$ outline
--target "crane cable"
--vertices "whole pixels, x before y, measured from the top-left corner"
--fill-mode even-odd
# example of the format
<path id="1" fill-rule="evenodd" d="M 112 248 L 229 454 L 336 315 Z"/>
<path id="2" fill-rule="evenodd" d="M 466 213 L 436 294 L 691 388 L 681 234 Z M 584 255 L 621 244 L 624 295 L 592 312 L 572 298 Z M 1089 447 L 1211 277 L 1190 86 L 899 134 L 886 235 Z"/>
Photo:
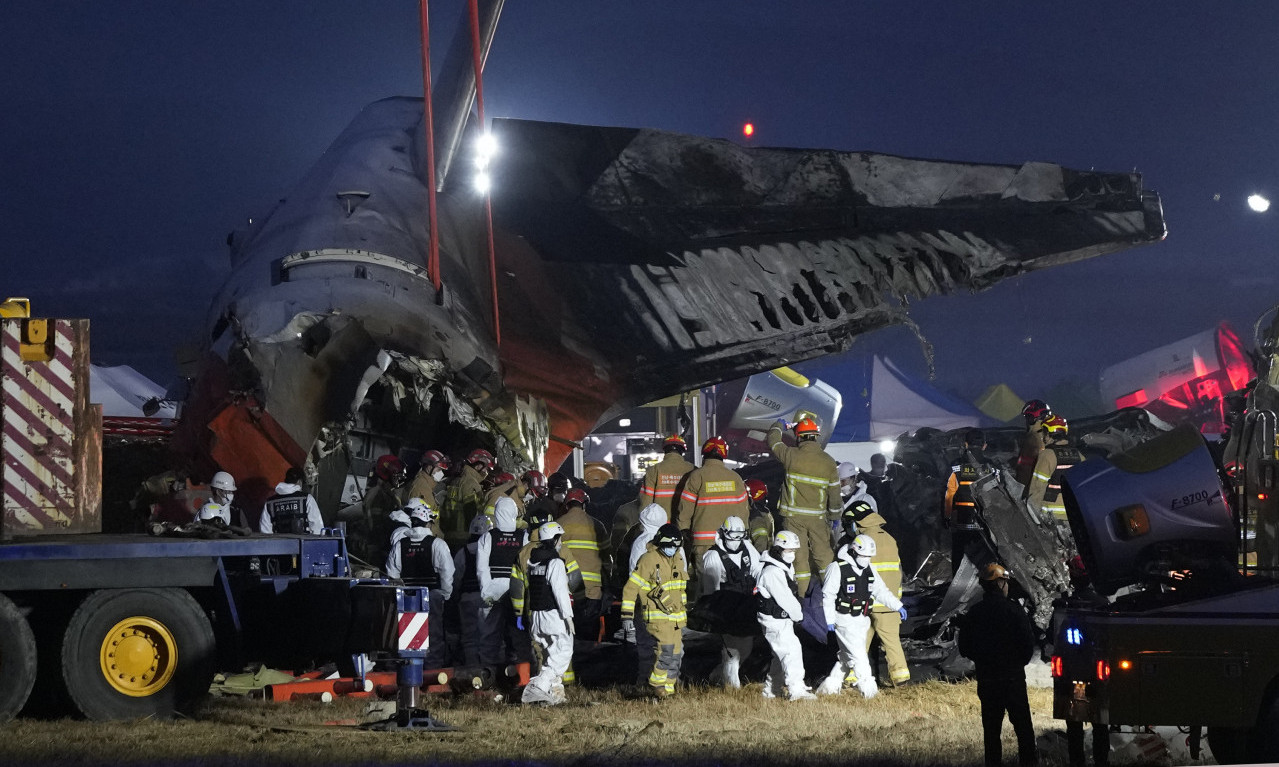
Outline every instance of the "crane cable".
<path id="1" fill-rule="evenodd" d="M 472 49 L 472 55 L 475 78 L 476 105 L 479 129 L 482 135 L 487 129 L 485 121 L 482 79 L 483 63 L 480 36 L 478 0 L 469 0 L 469 15 Z M 494 242 L 491 207 L 491 192 L 485 190 L 485 213 L 487 244 L 493 313 L 493 325 L 496 344 L 500 347 L 501 342 Z"/>

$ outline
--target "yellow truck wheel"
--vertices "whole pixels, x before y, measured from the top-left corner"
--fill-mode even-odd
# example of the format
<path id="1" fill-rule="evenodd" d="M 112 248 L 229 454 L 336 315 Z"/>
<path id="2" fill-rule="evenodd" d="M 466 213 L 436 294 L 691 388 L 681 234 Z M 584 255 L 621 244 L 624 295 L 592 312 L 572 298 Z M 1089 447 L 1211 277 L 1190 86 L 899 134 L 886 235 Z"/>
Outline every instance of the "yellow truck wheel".
<path id="1" fill-rule="evenodd" d="M 110 589 L 91 592 L 73 613 L 62 641 L 62 674 L 70 697 L 81 714 L 90 719 L 101 720 L 172 716 L 176 712 L 190 712 L 206 693 L 215 669 L 215 640 L 209 620 L 196 600 L 183 589 Z"/>
<path id="2" fill-rule="evenodd" d="M 35 639 L 26 618 L 10 599 L 0 593 L 0 723 L 10 720 L 21 711 L 30 694 L 36 677 L 37 655 Z"/>

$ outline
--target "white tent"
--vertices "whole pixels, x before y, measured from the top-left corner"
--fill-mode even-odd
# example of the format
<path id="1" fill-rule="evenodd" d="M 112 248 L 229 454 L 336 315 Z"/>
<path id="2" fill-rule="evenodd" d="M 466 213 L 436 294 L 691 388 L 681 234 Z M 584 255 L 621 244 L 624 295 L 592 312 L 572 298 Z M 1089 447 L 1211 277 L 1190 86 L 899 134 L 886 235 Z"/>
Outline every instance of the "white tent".
<path id="1" fill-rule="evenodd" d="M 102 405 L 104 417 L 145 417 L 142 408 L 149 399 L 163 400 L 165 393 L 164 389 L 128 365 L 107 367 L 90 365 L 90 401 Z M 151 417 L 171 419 L 175 417 L 175 403 L 161 401 L 159 410 Z"/>

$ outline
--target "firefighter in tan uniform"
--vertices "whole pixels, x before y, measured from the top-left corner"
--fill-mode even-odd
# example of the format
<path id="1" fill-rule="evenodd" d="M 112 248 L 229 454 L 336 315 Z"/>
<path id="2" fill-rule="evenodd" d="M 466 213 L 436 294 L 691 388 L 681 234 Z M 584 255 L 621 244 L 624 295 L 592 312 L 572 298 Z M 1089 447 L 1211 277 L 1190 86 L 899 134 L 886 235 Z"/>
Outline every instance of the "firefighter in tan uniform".
<path id="1" fill-rule="evenodd" d="M 1032 512 L 1037 512 L 1051 520 L 1058 536 L 1067 546 L 1073 545 L 1066 514 L 1066 509 L 1062 492 L 1062 477 L 1067 469 L 1084 460 L 1083 455 L 1067 443 L 1068 425 L 1063 416 L 1053 415 L 1043 422 L 1041 427 L 1045 434 L 1045 445 L 1038 457 L 1030 484 L 1026 488 L 1023 498 Z"/>
<path id="2" fill-rule="evenodd" d="M 795 532 L 801 542 L 795 563 L 797 585 L 801 596 L 807 593 L 813 572 L 820 578 L 834 558 L 831 542 L 831 521 L 838 520 L 841 509 L 840 481 L 836 461 L 823 450 L 818 442 L 820 431 L 815 421 L 809 418 L 802 418 L 793 426 L 798 446 L 792 448 L 783 441 L 784 421 L 780 420 L 769 429 L 766 439 L 774 456 L 783 464 L 786 473 L 778 509 L 782 519 L 782 529 Z"/>
<path id="3" fill-rule="evenodd" d="M 563 547 L 575 557 L 579 566 L 584 589 L 585 604 L 579 605 L 576 612 L 580 617 L 591 620 L 600 616 L 602 593 L 602 577 L 609 553 L 607 547 L 608 537 L 603 525 L 587 513 L 586 508 L 590 498 L 584 489 L 574 488 L 567 492 L 564 506 L 565 510 L 556 520 L 565 530 Z"/>
<path id="4" fill-rule="evenodd" d="M 438 450 L 427 450 L 420 458 L 419 469 L 403 494 L 402 502 L 407 503 L 410 498 L 423 498 L 432 508 L 439 509 L 444 499 L 445 487 L 443 480 L 446 473 L 451 467 L 449 459 Z"/>
<path id="5" fill-rule="evenodd" d="M 526 513 L 525 500 L 527 488 L 523 477 L 517 478 L 512 474 L 504 472 L 494 477 L 494 486 L 486 493 L 483 512 L 493 522 L 497 501 L 505 496 L 512 499 L 516 505 L 518 517 L 522 519 Z"/>
<path id="6" fill-rule="evenodd" d="M 712 437 L 705 442 L 702 449 L 702 466 L 690 472 L 684 482 L 675 523 L 681 529 L 685 531 L 691 543 L 691 579 L 696 582 L 701 570 L 701 563 L 705 552 L 715 545 L 719 530 L 730 515 L 746 520 L 750 513 L 745 485 L 738 474 L 724 465 L 728 450 L 727 443 L 720 437 Z"/>
<path id="7" fill-rule="evenodd" d="M 1023 434 L 1019 444 L 1019 455 L 1015 466 L 1014 477 L 1023 488 L 1029 485 L 1040 453 L 1044 446 L 1044 433 L 1041 427 L 1044 421 L 1054 416 L 1048 404 L 1041 400 L 1035 399 L 1027 401 L 1021 412 L 1025 420 L 1027 431 Z"/>
<path id="8" fill-rule="evenodd" d="M 898 546 L 894 538 L 885 530 L 886 520 L 866 501 L 857 501 L 844 511 L 844 538 L 840 544 L 849 543 L 859 534 L 868 536 L 875 542 L 875 552 L 870 561 L 883 584 L 894 598 L 900 602 L 902 591 L 902 570 Z M 888 667 L 890 683 L 893 687 L 910 680 L 910 673 L 900 639 L 901 613 L 876 597 L 869 611 L 870 630 L 866 635 L 866 647 L 868 655 L 874 638 L 878 636 L 884 651 Z M 871 670 L 876 666 L 872 659 Z"/>
<path id="9" fill-rule="evenodd" d="M 636 628 L 652 636 L 655 653 L 653 658 L 640 657 L 641 671 L 651 666 L 647 681 L 654 696 L 664 699 L 673 695 L 683 661 L 682 630 L 687 622 L 687 597 L 688 575 L 680 552 L 681 532 L 675 524 L 662 525 L 633 570 L 623 590 L 621 612 L 622 620 L 636 620 Z"/>
<path id="10" fill-rule="evenodd" d="M 772 514 L 767 504 L 767 486 L 759 479 L 747 479 L 744 484 L 747 490 L 750 507 L 750 517 L 747 523 L 751 542 L 757 552 L 767 551 L 772 545 L 775 534 L 775 526 Z"/>
<path id="11" fill-rule="evenodd" d="M 483 481 L 495 466 L 495 459 L 487 450 L 475 449 L 469 454 L 460 474 L 449 485 L 440 515 L 440 526 L 445 540 L 452 546 L 464 545 L 468 534 L 470 520 L 483 510 L 485 494 L 483 487 Z"/>
<path id="12" fill-rule="evenodd" d="M 683 457 L 687 448 L 684 439 L 678 435 L 671 435 L 665 439 L 663 444 L 664 456 L 662 460 L 648 468 L 639 493 L 638 508 L 643 508 L 652 503 L 657 503 L 666 511 L 669 517 L 673 517 L 678 506 L 678 497 L 679 487 L 685 478 L 695 467 Z"/>

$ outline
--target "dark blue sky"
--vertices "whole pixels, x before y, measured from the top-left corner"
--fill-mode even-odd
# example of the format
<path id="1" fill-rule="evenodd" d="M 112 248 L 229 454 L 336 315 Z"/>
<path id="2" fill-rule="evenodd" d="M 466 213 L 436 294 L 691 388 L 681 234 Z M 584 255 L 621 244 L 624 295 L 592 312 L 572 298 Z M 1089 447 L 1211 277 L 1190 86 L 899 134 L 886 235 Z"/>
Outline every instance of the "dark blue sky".
<path id="1" fill-rule="evenodd" d="M 1256 315 L 1278 302 L 1275 216 L 1250 213 L 1243 202 L 1251 192 L 1279 195 L 1276 161 L 1279 127 L 1279 4 L 1271 2 L 973 3 L 874 2 L 622 2 L 510 0 L 503 15 L 485 78 L 488 112 L 497 116 L 659 128 L 704 135 L 737 137 L 743 121 L 754 121 L 759 145 L 822 147 L 981 162 L 1050 161 L 1077 168 L 1139 172 L 1163 197 L 1170 234 L 1164 243 L 1008 281 L 985 293 L 925 301 L 912 311 L 936 349 L 938 385 L 971 395 L 1001 379 L 1028 397 L 1064 378 L 1094 380 L 1100 367 L 1229 320 L 1247 338 Z M 421 93 L 416 3 L 411 0 L 181 3 L 133 0 L 108 3 L 9 0 L 0 32 L 0 100 L 7 112 L 0 124 L 0 229 L 8 293 L 30 295 L 40 314 L 93 318 L 96 362 L 133 365 L 163 382 L 172 374 L 172 348 L 200 331 L 211 295 L 226 271 L 225 234 L 281 197 L 363 105 L 380 97 Z M 909 333 L 891 331 L 873 339 L 911 370 L 923 367 Z M 435 0 L 433 44 L 442 55 L 463 2 Z"/>

